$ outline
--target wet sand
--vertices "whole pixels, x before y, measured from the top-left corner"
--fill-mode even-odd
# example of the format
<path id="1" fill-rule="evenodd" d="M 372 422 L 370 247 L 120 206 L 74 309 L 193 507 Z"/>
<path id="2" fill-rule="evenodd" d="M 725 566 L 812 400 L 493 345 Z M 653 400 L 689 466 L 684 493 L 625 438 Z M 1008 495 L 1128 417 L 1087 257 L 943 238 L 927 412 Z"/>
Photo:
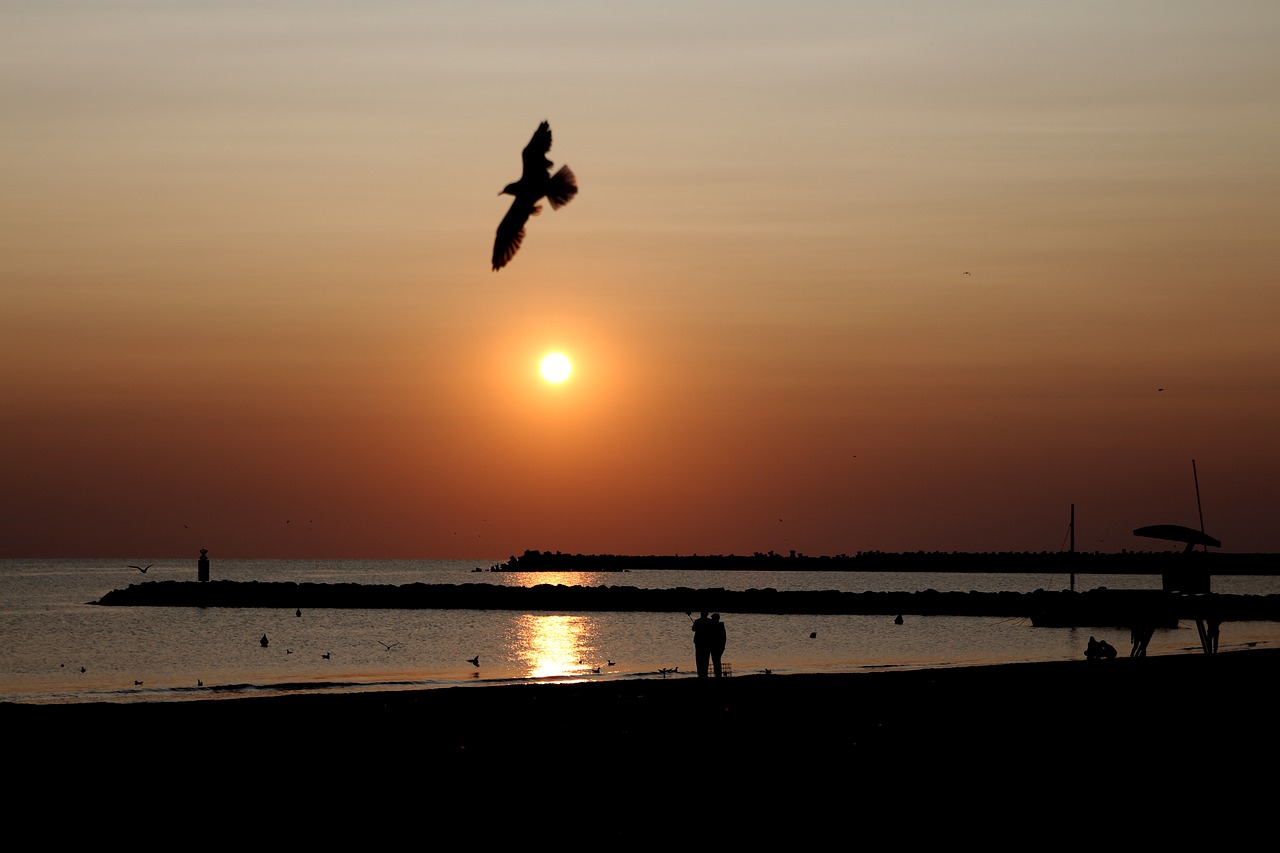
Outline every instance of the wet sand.
<path id="1" fill-rule="evenodd" d="M 1110 808 L 1188 796 L 1204 805 L 1225 795 L 1216 783 L 1226 779 L 1234 789 L 1275 766 L 1280 740 L 1273 695 L 1280 669 L 1280 648 L 1231 652 L 838 675 L 743 675 L 700 681 L 691 677 L 552 685 L 468 686 L 427 690 L 130 704 L 0 705 L 0 727 L 36 749 L 32 770 L 60 781 L 112 785 L 103 763 L 134 776 L 152 772 L 173 798 L 207 804 L 244 799 L 258 785 L 286 799 L 401 802 L 404 797 L 491 798 L 578 797 L 600 809 L 606 799 L 634 809 L 699 798 L 700 767 L 715 768 L 710 801 L 742 808 L 824 808 L 820 822 L 846 820 L 841 809 L 871 807 L 908 813 L 999 799 L 1003 803 L 1045 800 L 1049 810 L 1079 808 L 1060 800 L 1096 795 Z M 606 831 L 619 839 L 639 829 L 630 824 Z"/>

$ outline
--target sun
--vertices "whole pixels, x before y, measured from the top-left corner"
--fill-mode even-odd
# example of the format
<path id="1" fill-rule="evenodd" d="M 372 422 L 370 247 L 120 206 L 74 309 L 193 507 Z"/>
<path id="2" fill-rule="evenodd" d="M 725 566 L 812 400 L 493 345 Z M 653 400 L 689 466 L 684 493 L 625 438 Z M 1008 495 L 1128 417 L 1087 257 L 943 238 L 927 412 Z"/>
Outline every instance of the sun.
<path id="1" fill-rule="evenodd" d="M 561 353 L 551 353 L 544 358 L 541 363 L 541 374 L 548 382 L 557 383 L 565 381 L 570 374 L 571 366 L 569 359 Z"/>

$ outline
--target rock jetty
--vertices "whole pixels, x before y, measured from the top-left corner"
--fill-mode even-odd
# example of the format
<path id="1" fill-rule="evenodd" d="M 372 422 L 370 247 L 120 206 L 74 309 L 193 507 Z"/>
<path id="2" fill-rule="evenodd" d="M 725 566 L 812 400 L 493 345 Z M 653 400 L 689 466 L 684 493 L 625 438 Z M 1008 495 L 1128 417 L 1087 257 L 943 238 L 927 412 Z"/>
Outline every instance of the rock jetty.
<path id="1" fill-rule="evenodd" d="M 934 615 L 1020 617 L 1056 624 L 1127 626 L 1150 621 L 1153 613 L 1170 618 L 1200 619 L 1210 613 L 1221 621 L 1280 621 L 1280 595 L 1256 596 L 1230 595 L 1185 596 L 1152 591 L 1037 591 L 1030 593 L 1000 592 L 942 592 L 931 590 L 904 592 L 781 591 L 770 588 L 741 590 L 702 588 L 645 589 L 628 586 L 572 586 L 560 585 L 508 586 L 484 583 L 383 585 L 224 581 L 201 582 L 153 581 L 113 590 L 94 603 L 105 606 L 272 608 L 441 609 L 515 610 L 530 612 L 659 612 L 686 613 L 703 610 L 731 613 L 790 614 Z"/>

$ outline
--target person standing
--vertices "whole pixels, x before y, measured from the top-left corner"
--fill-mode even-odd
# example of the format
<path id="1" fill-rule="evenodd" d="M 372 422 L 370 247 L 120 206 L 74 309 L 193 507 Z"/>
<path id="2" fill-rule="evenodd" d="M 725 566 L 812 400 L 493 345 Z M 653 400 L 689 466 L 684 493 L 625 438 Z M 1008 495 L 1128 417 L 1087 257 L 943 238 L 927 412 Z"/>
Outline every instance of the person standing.
<path id="1" fill-rule="evenodd" d="M 713 613 L 711 617 L 711 641 L 710 656 L 715 678 L 720 678 L 722 674 L 722 656 L 727 643 L 727 632 L 719 613 Z"/>
<path id="2" fill-rule="evenodd" d="M 697 673 L 699 678 L 707 678 L 713 643 L 713 622 L 708 617 L 707 611 L 701 611 L 698 619 L 693 621 L 691 628 L 693 632 Z"/>

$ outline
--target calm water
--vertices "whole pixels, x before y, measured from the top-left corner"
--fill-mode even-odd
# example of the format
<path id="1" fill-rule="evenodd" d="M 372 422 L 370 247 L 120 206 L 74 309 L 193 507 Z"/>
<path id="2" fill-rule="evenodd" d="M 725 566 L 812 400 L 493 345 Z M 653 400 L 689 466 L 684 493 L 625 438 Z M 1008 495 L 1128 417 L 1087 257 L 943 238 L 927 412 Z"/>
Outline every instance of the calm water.
<path id="1" fill-rule="evenodd" d="M 158 580 L 196 580 L 195 558 L 157 562 L 144 576 L 121 560 L 0 560 L 0 700 L 26 702 L 163 701 L 301 692 L 338 692 L 543 681 L 694 677 L 690 617 L 682 613 L 520 613 L 504 611 L 368 610 L 294 610 L 101 607 L 91 603 L 112 589 Z M 1026 619 L 907 616 L 902 626 L 885 616 L 777 616 L 723 613 L 730 637 L 724 659 L 732 673 L 863 672 L 886 668 L 927 668 L 1080 658 L 1090 634 L 1128 654 L 1127 630 L 1033 628 Z M 474 572 L 500 561 L 213 560 L 210 579 L 374 584 L 437 583 L 553 584 L 627 587 L 871 591 L 1029 591 L 1070 587 L 1066 575 L 795 572 L 717 572 L 537 573 Z M 1280 645 L 1280 622 L 1223 624 L 1220 649 Z M 1194 622 L 1156 632 L 1148 654 L 1200 654 Z M 1214 592 L 1260 594 L 1280 593 L 1280 578 L 1221 577 L 1213 579 Z M 1151 588 L 1160 582 L 1151 576 L 1077 575 L 1075 588 Z"/>

